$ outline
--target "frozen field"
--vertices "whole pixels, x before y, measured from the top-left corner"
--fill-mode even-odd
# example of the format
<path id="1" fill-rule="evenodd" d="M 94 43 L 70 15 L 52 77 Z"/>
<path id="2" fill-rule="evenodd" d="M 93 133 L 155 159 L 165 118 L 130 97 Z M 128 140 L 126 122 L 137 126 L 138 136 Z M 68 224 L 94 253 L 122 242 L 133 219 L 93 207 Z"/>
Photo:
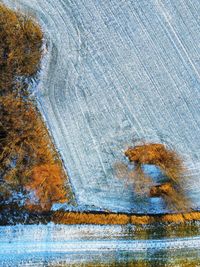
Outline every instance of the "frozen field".
<path id="1" fill-rule="evenodd" d="M 39 20 L 46 34 L 48 45 L 48 52 L 43 63 L 43 69 L 37 95 L 41 110 L 64 161 L 74 191 L 79 205 L 91 205 L 112 210 L 143 212 L 161 212 L 165 210 L 161 202 L 153 203 L 144 203 L 134 197 L 131 185 L 126 187 L 125 182 L 117 179 L 114 174 L 113 167 L 117 161 L 126 162 L 122 152 L 137 139 L 165 143 L 174 148 L 185 157 L 185 163 L 191 173 L 191 178 L 186 184 L 188 191 L 194 202 L 194 206 L 200 207 L 200 56 L 200 0 L 101 0 L 3 0 L 3 2 L 15 8 L 28 12 Z"/>
<path id="2" fill-rule="evenodd" d="M 134 235 L 134 228 L 115 226 L 91 226 L 83 225 L 67 226 L 49 224 L 51 225 L 40 225 L 24 226 L 24 225 L 0 227 L 0 266 L 4 267 L 19 266 L 23 267 L 28 266 L 32 267 L 47 266 L 69 266 L 75 264 L 72 266 L 87 266 L 86 263 L 90 263 L 90 266 L 95 266 L 102 263 L 107 264 L 116 264 L 112 266 L 128 266 L 128 262 L 143 260 L 144 266 L 173 266 L 177 261 L 186 262 L 194 260 L 197 265 L 200 261 L 200 237 L 198 236 L 192 238 L 188 237 L 182 238 L 167 238 L 153 239 L 152 235 L 148 236 L 148 230 L 147 228 L 146 239 L 135 239 L 139 237 Z M 178 264 L 175 266 L 184 266 Z M 162 265 L 157 265 L 159 263 Z"/>

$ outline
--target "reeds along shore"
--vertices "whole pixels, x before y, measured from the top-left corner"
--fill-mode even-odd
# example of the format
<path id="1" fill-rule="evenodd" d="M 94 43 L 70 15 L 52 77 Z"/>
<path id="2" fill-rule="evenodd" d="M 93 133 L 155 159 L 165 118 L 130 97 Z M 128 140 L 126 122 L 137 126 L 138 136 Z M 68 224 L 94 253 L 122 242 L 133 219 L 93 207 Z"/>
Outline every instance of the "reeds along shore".
<path id="1" fill-rule="evenodd" d="M 40 223 L 45 224 L 50 223 L 70 225 L 77 224 L 83 224 L 106 225 L 134 225 L 138 226 L 151 225 L 166 225 L 171 228 L 171 232 L 173 230 L 175 225 L 182 226 L 184 228 L 180 231 L 182 237 L 182 235 L 186 229 L 191 230 L 188 227 L 188 223 L 197 223 L 200 219 L 200 212 L 196 211 L 183 213 L 163 214 L 151 214 L 147 215 L 139 214 L 117 213 L 97 212 L 92 212 L 59 211 L 52 211 L 35 209 L 27 210 L 22 207 L 18 215 L 15 210 L 7 208 L 9 209 L 2 210 L 0 206 L 1 212 L 0 225 L 30 224 L 36 224 Z M 197 228 L 192 227 L 193 234 L 197 229 L 199 235 L 199 224 L 196 225 Z M 8 211 L 12 217 L 12 220 L 9 220 Z"/>
<path id="2" fill-rule="evenodd" d="M 121 214 L 109 213 L 103 213 L 99 214 L 90 212 L 91 213 L 79 212 L 71 212 L 57 211 L 52 213 L 51 217 L 51 221 L 58 224 L 98 224 L 102 225 L 117 224 L 122 225 L 131 224 L 142 225 L 156 223 L 183 223 L 191 221 L 196 221 L 200 220 L 200 212 L 177 213 L 172 214 L 154 215 Z"/>
<path id="3" fill-rule="evenodd" d="M 66 177 L 62 165 L 49 136 L 48 132 L 36 107 L 29 96 L 28 83 L 39 69 L 42 52 L 43 34 L 38 24 L 28 17 L 13 11 L 0 4 L 0 173 L 1 177 L 0 190 L 0 203 L 1 207 L 6 203 L 14 204 L 22 203 L 27 208 L 31 210 L 49 210 L 54 202 L 65 202 L 68 198 L 66 186 Z"/>

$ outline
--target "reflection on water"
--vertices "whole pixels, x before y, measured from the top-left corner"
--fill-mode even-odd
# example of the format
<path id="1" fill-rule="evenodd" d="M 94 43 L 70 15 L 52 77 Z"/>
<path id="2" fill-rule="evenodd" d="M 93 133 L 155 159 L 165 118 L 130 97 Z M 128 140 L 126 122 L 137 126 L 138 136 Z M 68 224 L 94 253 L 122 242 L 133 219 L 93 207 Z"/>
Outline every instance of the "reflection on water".
<path id="1" fill-rule="evenodd" d="M 172 252 L 167 253 L 166 251 L 163 251 L 152 253 L 149 250 L 146 255 L 140 254 L 130 254 L 126 252 L 112 253 L 103 253 L 101 256 L 97 254 L 90 255 L 78 254 L 76 260 L 76 261 L 69 263 L 67 256 L 54 258 L 50 257 L 44 261 L 33 262 L 36 265 L 27 265 L 30 266 L 52 266 L 56 267 L 63 266 L 91 267 L 93 266 L 100 267 L 112 266 L 110 267 L 119 266 L 125 266 L 148 267 L 178 267 L 182 266 L 187 267 L 195 267 L 200 266 L 200 258 L 198 252 L 189 251 L 182 255 L 182 252 L 175 254 Z M 85 258 L 88 258 L 88 261 L 85 261 Z"/>
<path id="2" fill-rule="evenodd" d="M 11 226 L 0 227 L 0 266 L 52 266 L 56 267 L 61 266 L 151 266 L 200 266 L 200 223 L 189 223 L 185 225 L 179 225 L 171 224 L 167 226 L 161 224 L 146 226 L 121 226 L 117 225 L 113 226 L 83 225 L 57 225 L 51 224 L 47 225 Z"/>

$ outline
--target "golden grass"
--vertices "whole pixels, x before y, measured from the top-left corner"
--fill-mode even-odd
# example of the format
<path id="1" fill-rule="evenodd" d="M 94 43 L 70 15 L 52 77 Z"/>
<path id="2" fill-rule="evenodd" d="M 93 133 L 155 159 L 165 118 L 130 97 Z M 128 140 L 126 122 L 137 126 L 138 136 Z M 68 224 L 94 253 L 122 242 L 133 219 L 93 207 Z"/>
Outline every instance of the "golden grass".
<path id="1" fill-rule="evenodd" d="M 54 223 L 63 224 L 111 224 L 128 224 L 130 220 L 129 216 L 128 215 L 120 214 L 122 215 L 114 214 L 110 214 L 108 213 L 102 214 L 78 212 L 66 212 L 58 211 L 52 214 L 52 220 Z"/>
<path id="2" fill-rule="evenodd" d="M 51 221 L 57 224 L 86 224 L 109 225 L 116 225 L 114 224 L 123 225 L 130 224 L 141 225 L 145 225 L 155 223 L 184 223 L 190 221 L 196 221 L 200 220 L 200 212 L 177 213 L 175 214 L 152 215 L 123 214 L 111 213 L 101 213 L 71 212 L 57 211 L 52 213 Z"/>

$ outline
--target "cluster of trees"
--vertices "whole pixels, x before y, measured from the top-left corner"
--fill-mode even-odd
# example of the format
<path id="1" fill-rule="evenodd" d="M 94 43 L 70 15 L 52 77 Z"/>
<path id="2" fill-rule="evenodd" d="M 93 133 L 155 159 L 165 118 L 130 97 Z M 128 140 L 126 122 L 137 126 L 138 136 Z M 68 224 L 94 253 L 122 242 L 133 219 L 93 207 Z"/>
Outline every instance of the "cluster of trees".
<path id="1" fill-rule="evenodd" d="M 42 41 L 43 35 L 39 26 L 29 18 L 0 5 L 0 198 L 1 206 L 15 201 L 30 209 L 45 210 L 49 210 L 54 202 L 62 202 L 67 200 L 66 177 L 63 168 L 49 136 L 46 128 L 36 107 L 30 99 L 28 89 L 28 82 L 33 75 L 37 72 L 42 54 Z"/>
<path id="2" fill-rule="evenodd" d="M 2 94 L 9 93 L 15 89 L 21 92 L 23 83 L 21 81 L 35 74 L 38 68 L 41 56 L 42 40 L 43 36 L 42 32 L 36 23 L 29 18 L 11 10 L 0 4 L 0 93 Z"/>
<path id="3" fill-rule="evenodd" d="M 125 151 L 125 155 L 133 165 L 135 167 L 130 169 L 127 164 L 119 163 L 115 166 L 116 173 L 119 178 L 125 178 L 133 184 L 135 193 L 141 196 L 146 197 L 162 197 L 165 201 L 166 205 L 171 209 L 178 211 L 184 211 L 189 209 L 191 205 L 190 201 L 186 197 L 182 185 L 182 179 L 184 172 L 183 162 L 180 156 L 174 151 L 165 147 L 163 144 L 145 143 L 134 147 L 130 147 Z M 143 166 L 148 164 L 157 166 L 161 171 L 166 178 L 166 182 L 161 183 L 157 184 L 150 175 L 146 174 L 143 168 Z"/>
<path id="4" fill-rule="evenodd" d="M 176 183 L 179 183 L 180 179 L 182 175 L 183 171 L 182 159 L 180 157 L 175 151 L 168 149 L 162 144 L 155 144 L 149 143 L 151 144 L 146 144 L 133 147 L 130 147 L 126 152 L 125 150 L 125 155 L 128 157 L 131 162 L 135 162 L 139 168 L 142 164 L 150 164 L 158 166 L 168 177 Z"/>

